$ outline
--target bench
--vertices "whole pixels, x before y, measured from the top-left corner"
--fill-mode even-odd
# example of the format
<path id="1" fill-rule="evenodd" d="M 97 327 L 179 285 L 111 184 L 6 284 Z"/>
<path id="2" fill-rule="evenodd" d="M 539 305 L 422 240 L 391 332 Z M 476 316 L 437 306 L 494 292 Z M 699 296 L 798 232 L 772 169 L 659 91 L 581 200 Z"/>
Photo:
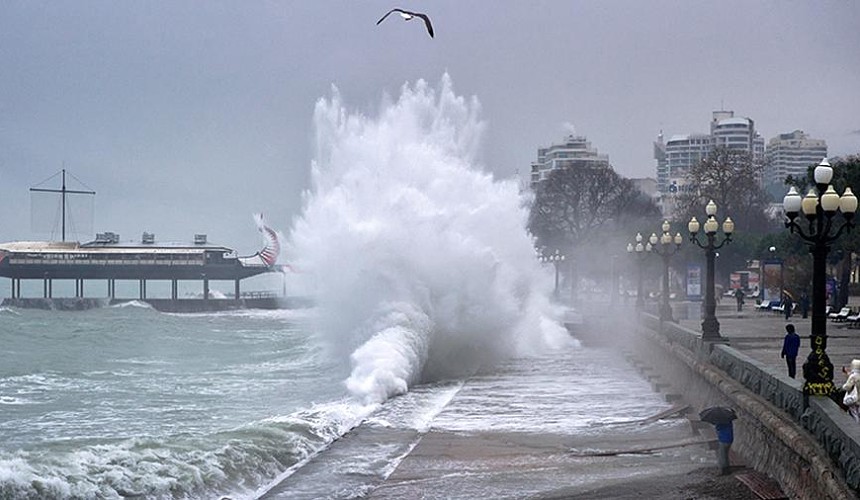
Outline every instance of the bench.
<path id="1" fill-rule="evenodd" d="M 829 319 L 835 322 L 843 322 L 853 313 L 849 307 L 844 307 L 837 313 L 829 313 L 828 316 Z"/>
<path id="2" fill-rule="evenodd" d="M 780 314 L 784 313 L 785 309 L 784 303 L 777 303 L 777 305 L 771 306 L 771 310 L 775 313 Z M 796 308 L 797 308 L 797 304 L 793 303 L 792 302 L 792 307 L 791 311 L 793 314 Z"/>

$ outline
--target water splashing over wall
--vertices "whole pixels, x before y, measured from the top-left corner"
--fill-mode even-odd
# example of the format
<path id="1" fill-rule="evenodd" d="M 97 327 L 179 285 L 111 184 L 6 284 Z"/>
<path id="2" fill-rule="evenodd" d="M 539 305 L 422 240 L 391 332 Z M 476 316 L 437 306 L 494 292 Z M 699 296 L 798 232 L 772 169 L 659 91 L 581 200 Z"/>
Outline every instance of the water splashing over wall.
<path id="1" fill-rule="evenodd" d="M 317 146 L 310 191 L 306 193 L 304 212 L 295 222 L 290 239 L 291 253 L 303 280 L 311 281 L 317 292 L 321 321 L 320 330 L 331 342 L 335 355 L 349 356 L 353 371 L 346 383 L 351 392 L 366 401 L 377 402 L 403 392 L 417 382 L 460 376 L 529 349 L 539 349 L 570 342 L 547 298 L 553 284 L 536 261 L 532 242 L 525 229 L 527 213 L 522 205 L 515 180 L 498 181 L 475 167 L 482 130 L 479 101 L 455 95 L 450 78 L 446 74 L 436 89 L 421 81 L 403 86 L 399 98 L 383 102 L 377 118 L 346 110 L 337 89 L 317 103 L 314 118 Z"/>

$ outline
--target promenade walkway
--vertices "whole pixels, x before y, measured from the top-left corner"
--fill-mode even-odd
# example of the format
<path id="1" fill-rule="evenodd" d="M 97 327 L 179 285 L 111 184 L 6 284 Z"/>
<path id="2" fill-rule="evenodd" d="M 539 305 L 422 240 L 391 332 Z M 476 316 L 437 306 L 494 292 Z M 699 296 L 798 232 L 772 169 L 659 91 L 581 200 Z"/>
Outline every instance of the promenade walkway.
<path id="1" fill-rule="evenodd" d="M 444 426 L 432 425 L 387 479 L 367 496 L 374 499 L 403 498 L 473 498 L 598 499 L 639 498 L 748 500 L 759 497 L 740 482 L 742 477 L 763 479 L 737 457 L 732 458 L 737 470 L 730 476 L 717 476 L 712 451 L 702 444 L 673 448 L 681 435 L 668 437 L 659 433 L 647 436 L 647 444 L 657 449 L 668 444 L 666 452 L 593 457 L 583 457 L 570 452 L 574 449 L 622 449 L 641 437 L 623 433 L 616 435 L 565 435 L 552 432 L 510 432 L 502 428 L 489 431 L 446 431 Z M 752 305 L 737 313 L 735 304 L 726 302 L 718 307 L 717 316 L 721 324 L 721 332 L 731 346 L 783 376 L 786 383 L 800 389 L 802 383 L 801 366 L 809 352 L 810 319 L 790 318 L 801 337 L 801 350 L 798 357 L 798 378 L 793 381 L 787 377 L 785 362 L 780 356 L 786 321 L 784 317 L 770 312 L 757 312 Z M 855 357 L 860 358 L 860 330 L 848 329 L 845 324 L 828 322 L 828 351 L 836 371 L 835 383 L 840 385 L 844 379 L 838 369 Z M 496 384 L 491 388 L 474 389 L 468 386 L 448 404 L 454 409 L 460 400 L 472 397 L 477 393 L 493 394 L 510 403 L 486 409 L 489 416 L 504 417 L 530 396 L 515 392 L 516 384 Z M 701 331 L 700 303 L 677 303 L 675 309 L 681 325 L 692 332 Z M 610 308 L 607 304 L 593 303 L 588 309 L 596 311 Z M 620 480 L 613 475 L 619 471 L 636 476 Z M 577 380 L 577 376 L 561 376 L 561 380 Z M 574 367 L 581 361 L 559 365 Z M 633 304 L 627 304 L 629 312 L 633 313 Z M 577 386 L 562 384 L 560 388 Z M 536 386 L 524 386 L 533 391 Z M 688 429 L 682 435 L 689 438 Z"/>
<path id="2" fill-rule="evenodd" d="M 810 352 L 811 316 L 805 320 L 799 315 L 794 315 L 787 321 L 783 315 L 770 312 L 758 312 L 752 305 L 745 305 L 741 312 L 737 312 L 735 303 L 724 303 L 717 307 L 717 318 L 720 323 L 720 331 L 722 336 L 728 339 L 732 347 L 787 376 L 787 370 L 785 362 L 780 355 L 786 324 L 793 323 L 801 339 L 801 346 L 797 361 L 797 379 L 799 385 L 802 380 L 801 366 Z M 849 328 L 847 323 L 839 323 L 827 320 L 827 352 L 834 367 L 834 382 L 838 387 L 845 381 L 841 373 L 841 366 L 849 366 L 852 359 L 856 358 L 860 359 L 860 329 Z M 701 331 L 701 319 L 692 315 L 690 319 L 682 319 L 678 322 L 686 328 L 695 331 Z M 689 309 L 695 310 L 699 304 L 690 304 Z"/>

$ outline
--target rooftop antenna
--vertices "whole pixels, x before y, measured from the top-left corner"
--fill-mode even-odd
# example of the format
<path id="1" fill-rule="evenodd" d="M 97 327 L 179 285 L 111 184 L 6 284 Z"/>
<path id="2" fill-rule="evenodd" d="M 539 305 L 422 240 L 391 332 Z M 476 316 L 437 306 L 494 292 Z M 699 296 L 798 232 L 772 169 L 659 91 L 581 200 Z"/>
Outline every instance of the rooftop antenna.
<path id="1" fill-rule="evenodd" d="M 66 227 L 66 198 L 67 194 L 75 194 L 96 195 L 95 191 L 73 190 L 66 189 L 66 169 L 62 168 L 62 184 L 61 189 L 30 188 L 30 192 L 42 192 L 61 193 L 62 219 L 62 241 L 65 241 Z"/>

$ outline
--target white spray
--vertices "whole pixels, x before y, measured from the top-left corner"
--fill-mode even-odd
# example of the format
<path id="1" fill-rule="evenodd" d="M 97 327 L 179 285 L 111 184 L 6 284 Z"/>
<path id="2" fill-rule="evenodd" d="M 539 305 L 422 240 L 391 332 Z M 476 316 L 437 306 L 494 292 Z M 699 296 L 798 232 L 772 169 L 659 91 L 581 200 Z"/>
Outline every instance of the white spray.
<path id="1" fill-rule="evenodd" d="M 568 342 L 568 335 L 556 320 L 546 294 L 552 285 L 536 261 L 533 244 L 525 229 L 527 214 L 521 202 L 516 181 L 495 182 L 490 175 L 473 168 L 484 124 L 479 119 L 480 106 L 476 99 L 467 100 L 454 94 L 450 78 L 446 74 L 435 91 L 423 81 L 404 85 L 397 102 L 384 102 L 377 119 L 346 111 L 336 88 L 330 99 L 317 102 L 314 118 L 318 151 L 312 173 L 312 188 L 306 195 L 304 212 L 295 222 L 289 243 L 300 278 L 311 282 L 316 290 L 321 321 L 320 331 L 327 335 L 338 354 L 351 356 L 352 372 L 346 383 L 352 393 L 367 402 L 378 402 L 405 391 L 416 382 L 461 376 L 527 349 L 539 349 Z"/>

